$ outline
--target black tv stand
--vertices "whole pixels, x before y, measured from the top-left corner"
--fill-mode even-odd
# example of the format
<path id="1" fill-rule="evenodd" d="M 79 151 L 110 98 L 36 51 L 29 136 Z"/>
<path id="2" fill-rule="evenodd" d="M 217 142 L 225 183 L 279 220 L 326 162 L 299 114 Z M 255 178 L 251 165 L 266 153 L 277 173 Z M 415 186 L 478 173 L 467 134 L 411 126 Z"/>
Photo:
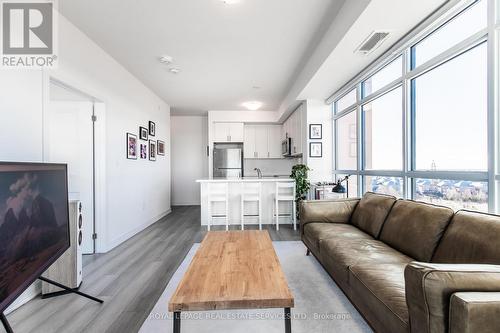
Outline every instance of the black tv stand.
<path id="1" fill-rule="evenodd" d="M 67 293 L 74 293 L 92 300 L 99 303 L 103 303 L 104 301 L 102 300 L 87 294 L 81 292 L 75 289 L 70 288 L 59 283 L 49 279 L 42 276 L 38 278 L 42 281 L 46 282 L 62 289 Z"/>
<path id="2" fill-rule="evenodd" d="M 4 327 L 5 327 L 6 333 L 13 333 L 13 331 L 7 319 L 4 314 L 5 313 L 0 313 L 0 319 Z"/>
<path id="3" fill-rule="evenodd" d="M 67 293 L 74 293 L 83 297 L 85 297 L 99 303 L 103 303 L 104 301 L 102 300 L 74 289 L 70 288 L 52 280 L 48 279 L 44 277 L 39 277 L 40 280 L 56 286 L 62 289 Z M 7 333 L 13 333 L 13 330 L 8 321 L 4 313 L 0 313 L 0 320 L 5 328 L 6 332 Z"/>

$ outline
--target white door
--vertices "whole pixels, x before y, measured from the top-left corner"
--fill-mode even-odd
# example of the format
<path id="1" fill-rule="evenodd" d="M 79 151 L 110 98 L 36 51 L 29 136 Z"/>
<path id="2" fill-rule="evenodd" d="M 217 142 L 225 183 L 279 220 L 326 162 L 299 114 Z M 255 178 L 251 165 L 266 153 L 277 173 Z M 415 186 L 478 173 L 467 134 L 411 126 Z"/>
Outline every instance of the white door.
<path id="1" fill-rule="evenodd" d="M 93 214 L 94 216 L 93 197 L 93 125 L 92 121 L 93 107 L 93 102 L 67 101 L 53 101 L 48 104 L 48 109 L 45 115 L 44 142 L 44 159 L 48 162 L 68 164 L 68 184 L 70 200 L 81 200 L 84 214 L 82 250 L 84 254 L 93 253 L 94 249 L 92 236 L 94 232 Z"/>
<path id="2" fill-rule="evenodd" d="M 280 158 L 282 157 L 281 152 L 281 126 L 279 125 L 271 125 L 268 129 L 268 143 L 269 157 L 272 158 Z"/>

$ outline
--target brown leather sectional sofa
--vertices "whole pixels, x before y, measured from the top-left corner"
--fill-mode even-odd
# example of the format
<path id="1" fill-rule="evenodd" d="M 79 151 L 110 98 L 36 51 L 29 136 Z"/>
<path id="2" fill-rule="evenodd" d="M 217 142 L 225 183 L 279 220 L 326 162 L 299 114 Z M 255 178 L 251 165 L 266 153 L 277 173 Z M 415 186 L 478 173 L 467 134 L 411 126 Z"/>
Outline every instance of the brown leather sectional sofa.
<path id="1" fill-rule="evenodd" d="M 328 201 L 304 201 L 301 205 L 301 224 L 302 240 L 357 308 L 375 331 L 380 332 L 500 332 L 500 216 L 467 211 L 455 212 L 448 208 L 371 193 L 366 193 L 362 199 L 351 199 Z"/>

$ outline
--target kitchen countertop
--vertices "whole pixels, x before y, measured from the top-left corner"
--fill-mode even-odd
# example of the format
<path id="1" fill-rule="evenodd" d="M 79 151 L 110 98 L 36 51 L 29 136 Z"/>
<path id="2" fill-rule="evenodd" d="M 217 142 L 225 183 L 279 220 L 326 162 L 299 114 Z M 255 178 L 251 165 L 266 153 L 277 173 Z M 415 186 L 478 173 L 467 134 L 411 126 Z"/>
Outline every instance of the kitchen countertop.
<path id="1" fill-rule="evenodd" d="M 231 182 L 235 183 L 242 182 L 294 182 L 295 180 L 289 177 L 265 177 L 261 178 L 255 177 L 245 177 L 241 178 L 213 178 L 199 179 L 195 181 L 199 183 L 212 182 Z"/>

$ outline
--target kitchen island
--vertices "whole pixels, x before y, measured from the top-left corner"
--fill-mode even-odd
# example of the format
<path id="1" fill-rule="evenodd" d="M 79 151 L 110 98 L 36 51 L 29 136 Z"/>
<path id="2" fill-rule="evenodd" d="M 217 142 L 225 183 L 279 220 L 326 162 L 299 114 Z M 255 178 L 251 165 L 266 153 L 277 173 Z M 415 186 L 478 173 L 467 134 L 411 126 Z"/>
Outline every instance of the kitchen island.
<path id="1" fill-rule="evenodd" d="M 208 194 L 209 188 L 216 188 L 218 184 L 228 183 L 228 191 L 229 225 L 236 225 L 241 226 L 241 192 L 243 183 L 261 183 L 262 224 L 271 224 L 275 225 L 274 210 L 276 187 L 276 183 L 291 183 L 295 184 L 295 180 L 288 177 L 265 177 L 261 178 L 253 177 L 244 177 L 242 178 L 221 178 L 201 179 L 196 181 L 200 183 L 201 199 L 201 225 L 208 225 L 209 206 L 208 199 Z M 290 202 L 280 202 L 279 205 L 280 224 L 293 224 L 292 219 L 288 216 L 283 215 L 292 215 L 292 207 Z M 258 215 L 258 206 L 256 202 L 249 202 L 245 204 L 245 215 Z M 225 202 L 214 202 L 211 207 L 212 215 L 220 215 L 224 212 Z M 258 216 L 245 216 L 244 225 L 258 225 Z M 221 218 L 214 218 L 210 225 L 225 225 L 225 220 Z"/>

